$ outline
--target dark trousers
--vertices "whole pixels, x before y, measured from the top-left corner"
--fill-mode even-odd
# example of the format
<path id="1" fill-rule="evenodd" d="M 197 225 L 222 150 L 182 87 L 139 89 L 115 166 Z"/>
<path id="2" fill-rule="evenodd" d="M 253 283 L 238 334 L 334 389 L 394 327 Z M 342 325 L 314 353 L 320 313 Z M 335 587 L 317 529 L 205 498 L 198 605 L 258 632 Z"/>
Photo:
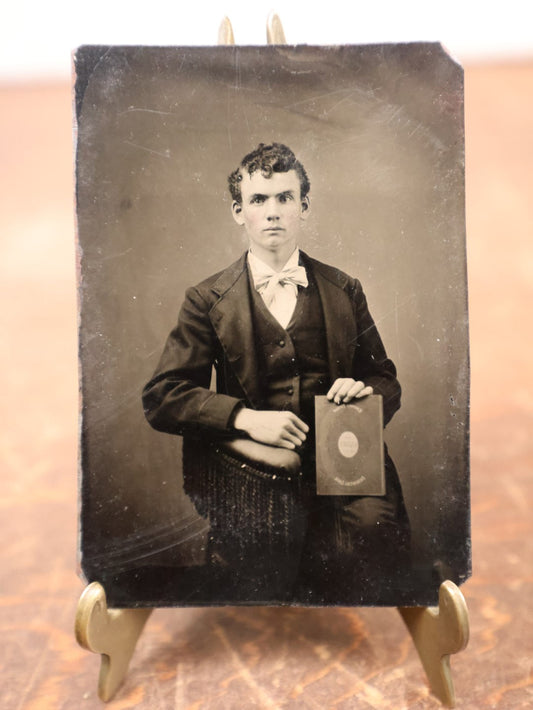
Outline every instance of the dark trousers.
<path id="1" fill-rule="evenodd" d="M 402 574 L 410 562 L 410 527 L 396 470 L 388 454 L 385 458 L 386 496 L 311 496 L 308 507 L 306 533 L 303 543 L 299 572 L 295 592 L 296 596 L 311 603 L 354 603 L 360 598 L 379 598 L 379 589 L 374 589 Z"/>

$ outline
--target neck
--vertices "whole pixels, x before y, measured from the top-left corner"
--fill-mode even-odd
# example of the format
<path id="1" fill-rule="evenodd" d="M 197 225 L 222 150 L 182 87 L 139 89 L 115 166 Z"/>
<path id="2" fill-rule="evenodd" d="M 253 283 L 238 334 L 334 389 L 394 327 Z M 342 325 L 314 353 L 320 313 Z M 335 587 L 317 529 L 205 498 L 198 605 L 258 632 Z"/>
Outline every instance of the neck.
<path id="1" fill-rule="evenodd" d="M 295 243 L 286 245 L 281 250 L 272 251 L 265 249 L 257 248 L 256 245 L 250 249 L 254 255 L 272 269 L 277 272 L 281 271 L 297 247 Z"/>

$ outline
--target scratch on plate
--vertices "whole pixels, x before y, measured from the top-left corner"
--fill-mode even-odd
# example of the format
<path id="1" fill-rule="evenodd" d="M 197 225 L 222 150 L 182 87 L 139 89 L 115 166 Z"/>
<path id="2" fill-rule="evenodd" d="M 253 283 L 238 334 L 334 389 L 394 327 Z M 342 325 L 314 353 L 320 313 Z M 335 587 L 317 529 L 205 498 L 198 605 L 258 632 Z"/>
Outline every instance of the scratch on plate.
<path id="1" fill-rule="evenodd" d="M 166 158 L 170 158 L 170 152 L 168 149 L 163 152 L 157 151 L 147 147 L 133 143 L 133 142 L 125 140 L 124 143 L 131 146 L 147 152 L 162 157 Z"/>
<path id="2" fill-rule="evenodd" d="M 397 316 L 398 310 L 402 307 L 407 303 L 413 300 L 417 295 L 413 293 L 403 299 L 399 303 L 396 298 L 395 306 L 374 322 L 377 327 L 380 324 L 393 313 Z M 366 331 L 362 331 L 361 335 L 370 330 L 370 328 Z"/>
<path id="3" fill-rule="evenodd" d="M 395 319 L 395 325 L 396 339 L 398 354 L 400 357 L 400 340 L 399 333 L 398 310 L 398 297 L 396 292 L 395 295 L 395 307 L 394 311 Z"/>
<path id="4" fill-rule="evenodd" d="M 106 261 L 112 259 L 113 259 L 124 256 L 133 250 L 133 246 L 126 249 L 126 250 L 116 253 L 109 254 L 101 258 L 101 261 Z"/>
<path id="5" fill-rule="evenodd" d="M 409 338 L 415 345 L 417 349 L 420 360 L 423 361 L 424 357 L 424 354 L 423 349 L 417 339 L 416 339 L 411 335 L 409 333 Z M 397 338 L 398 336 L 398 325 L 397 327 Z"/>
<path id="6" fill-rule="evenodd" d="M 299 106 L 318 101 L 328 97 L 340 94 L 345 94 L 342 100 L 351 96 L 353 90 L 344 88 L 310 97 L 284 106 L 285 109 L 290 109 Z"/>
<path id="7" fill-rule="evenodd" d="M 126 110 L 119 112 L 119 116 L 128 113 L 141 112 L 167 116 L 174 115 L 174 113 L 169 111 L 164 111 L 153 109 L 139 107 L 130 106 Z"/>
<path id="8" fill-rule="evenodd" d="M 350 92 L 349 94 L 345 96 L 324 112 L 327 116 L 331 113 L 343 103 L 348 100 L 352 99 L 352 95 Z"/>

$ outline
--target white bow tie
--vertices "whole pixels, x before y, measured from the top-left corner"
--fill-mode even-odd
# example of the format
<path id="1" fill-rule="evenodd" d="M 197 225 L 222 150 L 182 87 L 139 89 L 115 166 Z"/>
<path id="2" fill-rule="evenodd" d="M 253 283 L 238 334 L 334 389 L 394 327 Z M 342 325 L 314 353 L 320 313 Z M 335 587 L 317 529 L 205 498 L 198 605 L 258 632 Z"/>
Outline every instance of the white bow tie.
<path id="1" fill-rule="evenodd" d="M 307 288 L 308 282 L 305 268 L 302 266 L 286 267 L 279 272 L 266 272 L 256 275 L 255 280 L 255 288 L 262 297 L 267 307 L 270 307 L 276 294 L 276 287 L 279 285 L 283 286 L 287 285 L 291 285 L 296 293 L 298 285 Z"/>

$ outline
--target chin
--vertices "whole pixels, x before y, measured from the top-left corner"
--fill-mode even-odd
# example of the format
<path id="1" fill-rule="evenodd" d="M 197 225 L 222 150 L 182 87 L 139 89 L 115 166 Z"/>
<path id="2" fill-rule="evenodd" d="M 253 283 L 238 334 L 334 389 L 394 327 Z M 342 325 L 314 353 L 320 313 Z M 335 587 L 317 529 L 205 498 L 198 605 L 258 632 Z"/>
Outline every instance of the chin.
<path id="1" fill-rule="evenodd" d="M 269 247 L 280 247 L 284 246 L 285 242 L 284 240 L 276 236 L 271 236 L 266 240 L 265 245 Z"/>

